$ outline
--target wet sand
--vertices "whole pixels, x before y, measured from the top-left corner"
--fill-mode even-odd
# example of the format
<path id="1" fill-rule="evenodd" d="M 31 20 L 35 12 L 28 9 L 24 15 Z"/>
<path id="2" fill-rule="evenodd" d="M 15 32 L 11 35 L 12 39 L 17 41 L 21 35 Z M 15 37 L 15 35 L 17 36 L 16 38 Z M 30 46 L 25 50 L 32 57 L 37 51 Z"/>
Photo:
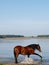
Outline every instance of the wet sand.
<path id="1" fill-rule="evenodd" d="M 28 62 L 30 63 L 20 63 L 22 62 L 17 63 L 11 62 L 13 63 L 4 62 L 2 63 L 0 63 L 0 65 L 42 65 L 42 63 L 40 62 L 36 62 L 32 63 Z"/>
<path id="2" fill-rule="evenodd" d="M 36 64 L 37 65 L 41 65 L 43 63 L 41 61 L 37 61 L 32 59 L 33 58 L 26 58 L 22 60 L 19 60 L 18 63 L 15 63 L 15 59 L 13 58 L 4 58 L 0 59 L 1 60 L 0 63 L 0 64 L 5 65 L 29 65 L 27 64 L 32 65 L 32 64 L 35 65 Z"/>
<path id="3" fill-rule="evenodd" d="M 36 64 L 31 63 L 33 64 L 29 64 L 17 63 L 0 63 L 0 65 L 49 65 L 49 63 L 42 63 L 40 62 Z"/>
<path id="4" fill-rule="evenodd" d="M 49 65 L 49 62 L 45 61 L 47 62 L 43 61 L 42 62 L 39 60 L 28 60 L 30 61 L 26 60 L 27 61 L 24 60 L 20 61 L 17 63 L 14 62 L 16 61 L 12 58 L 13 59 L 9 58 L 5 60 L 1 62 L 0 61 L 0 65 Z M 3 59 L 3 58 L 2 57 L 2 59 Z"/>
<path id="5" fill-rule="evenodd" d="M 49 65 L 49 63 L 40 63 L 40 62 L 36 64 L 24 64 L 20 63 L 22 64 L 18 63 L 0 63 L 0 65 Z"/>

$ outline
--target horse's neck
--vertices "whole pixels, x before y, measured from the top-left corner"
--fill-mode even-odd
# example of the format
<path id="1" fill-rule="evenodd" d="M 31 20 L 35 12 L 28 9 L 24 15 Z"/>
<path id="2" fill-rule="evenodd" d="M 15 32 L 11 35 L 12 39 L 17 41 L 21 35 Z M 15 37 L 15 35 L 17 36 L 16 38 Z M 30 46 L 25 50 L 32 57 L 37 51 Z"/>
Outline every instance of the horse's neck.
<path id="1" fill-rule="evenodd" d="M 35 50 L 37 50 L 37 49 L 36 45 L 34 45 L 31 47 Z"/>
<path id="2" fill-rule="evenodd" d="M 34 49 L 37 50 L 37 46 L 35 44 Z"/>
<path id="3" fill-rule="evenodd" d="M 34 50 L 37 50 L 35 49 L 37 48 L 33 47 Z"/>
<path id="4" fill-rule="evenodd" d="M 32 49 L 36 50 L 35 45 L 29 45 L 29 47 L 34 48 Z"/>

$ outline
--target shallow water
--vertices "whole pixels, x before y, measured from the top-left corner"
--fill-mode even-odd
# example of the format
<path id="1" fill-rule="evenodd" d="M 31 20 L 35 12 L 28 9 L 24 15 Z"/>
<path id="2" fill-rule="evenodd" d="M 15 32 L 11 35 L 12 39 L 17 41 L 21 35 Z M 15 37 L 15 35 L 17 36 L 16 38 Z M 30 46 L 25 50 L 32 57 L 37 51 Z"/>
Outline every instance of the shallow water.
<path id="1" fill-rule="evenodd" d="M 23 40 L 1 40 L 0 38 L 0 63 L 6 62 L 9 63 L 15 62 L 14 61 L 13 48 L 18 45 L 26 46 L 30 44 L 39 43 L 42 49 L 42 54 L 43 58 L 42 61 L 43 59 L 42 63 L 44 63 L 49 64 L 49 39 L 37 39 Z M 40 63 L 40 57 L 34 55 L 30 55 L 30 58 L 34 59 L 35 61 L 39 61 Z M 19 62 L 23 60 L 25 57 L 26 56 L 20 55 L 19 54 L 18 60 Z M 40 53 L 38 51 L 35 52 Z"/>

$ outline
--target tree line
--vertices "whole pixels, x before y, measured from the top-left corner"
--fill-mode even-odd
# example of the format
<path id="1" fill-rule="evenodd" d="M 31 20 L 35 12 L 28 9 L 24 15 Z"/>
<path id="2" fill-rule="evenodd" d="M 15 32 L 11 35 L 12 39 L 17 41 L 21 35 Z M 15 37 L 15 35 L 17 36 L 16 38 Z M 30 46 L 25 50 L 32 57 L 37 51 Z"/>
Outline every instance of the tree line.
<path id="1" fill-rule="evenodd" d="M 0 35 L 0 38 L 8 38 L 19 37 L 25 37 L 22 35 Z"/>
<path id="2" fill-rule="evenodd" d="M 49 35 L 39 35 L 36 37 L 49 37 Z"/>

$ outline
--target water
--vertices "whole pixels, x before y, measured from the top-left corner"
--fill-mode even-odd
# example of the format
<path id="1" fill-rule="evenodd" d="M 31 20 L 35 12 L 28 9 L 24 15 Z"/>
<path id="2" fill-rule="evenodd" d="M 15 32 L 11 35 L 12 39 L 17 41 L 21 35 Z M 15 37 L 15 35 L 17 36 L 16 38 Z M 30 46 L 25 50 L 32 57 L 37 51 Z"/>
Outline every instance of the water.
<path id="1" fill-rule="evenodd" d="M 30 44 L 39 43 L 42 49 L 42 51 L 43 61 L 41 62 L 45 63 L 49 63 L 49 39 L 36 39 L 24 40 L 1 40 L 0 38 L 0 63 L 5 62 L 9 63 L 14 62 L 14 57 L 13 50 L 15 46 L 19 45 L 26 46 Z M 40 61 L 40 57 L 33 55 L 30 56 L 30 57 L 37 61 Z M 25 56 L 21 55 L 19 55 L 18 60 L 19 61 L 23 60 Z"/>

